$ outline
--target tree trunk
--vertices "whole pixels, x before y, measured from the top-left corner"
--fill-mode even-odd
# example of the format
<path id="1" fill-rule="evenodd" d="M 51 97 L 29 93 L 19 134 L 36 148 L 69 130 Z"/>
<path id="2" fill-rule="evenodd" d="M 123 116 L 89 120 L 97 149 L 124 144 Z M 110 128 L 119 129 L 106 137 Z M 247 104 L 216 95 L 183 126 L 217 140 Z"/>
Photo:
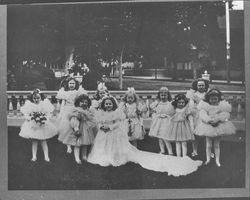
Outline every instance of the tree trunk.
<path id="1" fill-rule="evenodd" d="M 74 23 L 72 23 L 72 16 L 73 14 L 71 9 L 66 9 L 64 14 L 65 16 L 65 36 L 64 40 L 65 44 L 65 73 L 67 70 L 71 65 L 73 61 L 73 57 L 75 49 L 75 46 L 72 40 L 72 35 L 71 31 L 75 29 L 74 27 Z"/>
<path id="2" fill-rule="evenodd" d="M 123 88 L 123 80 L 122 67 L 122 63 L 123 55 L 125 47 L 125 44 L 122 48 L 120 56 L 119 67 L 119 89 L 122 90 Z"/>
<path id="3" fill-rule="evenodd" d="M 74 50 L 75 50 L 74 46 L 70 45 L 66 47 L 65 50 L 65 61 L 66 59 L 65 66 L 65 71 L 71 66 L 73 62 Z"/>
<path id="4" fill-rule="evenodd" d="M 195 81 L 197 78 L 197 66 L 198 68 L 197 63 L 193 62 L 192 62 L 193 78 Z"/>
<path id="5" fill-rule="evenodd" d="M 164 56 L 164 68 L 167 69 L 167 58 L 168 57 Z"/>
<path id="6" fill-rule="evenodd" d="M 175 61 L 173 61 L 173 64 L 172 73 L 173 71 L 172 76 L 172 80 L 177 80 L 177 62 Z"/>

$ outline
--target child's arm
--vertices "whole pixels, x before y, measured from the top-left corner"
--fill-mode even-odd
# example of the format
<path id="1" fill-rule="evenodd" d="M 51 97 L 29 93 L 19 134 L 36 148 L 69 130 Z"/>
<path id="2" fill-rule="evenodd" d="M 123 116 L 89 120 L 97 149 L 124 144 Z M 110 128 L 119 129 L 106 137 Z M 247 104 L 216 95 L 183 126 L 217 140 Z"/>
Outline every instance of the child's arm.
<path id="1" fill-rule="evenodd" d="M 194 90 L 190 89 L 192 90 L 187 91 L 186 96 L 189 100 L 189 103 L 192 107 L 195 103 L 194 102 Z"/>
<path id="2" fill-rule="evenodd" d="M 193 116 L 192 115 L 188 115 L 188 120 L 190 124 L 191 129 L 193 132 L 194 128 L 194 123 Z"/>
<path id="3" fill-rule="evenodd" d="M 25 120 L 30 121 L 32 116 L 29 114 L 24 114 L 24 116 Z"/>
<path id="4" fill-rule="evenodd" d="M 225 101 L 221 101 L 219 105 L 219 109 L 217 114 L 215 115 L 213 119 L 215 123 L 227 121 L 230 117 L 230 113 L 232 108 L 230 104 L 229 103 Z"/>
<path id="5" fill-rule="evenodd" d="M 23 114 L 26 120 L 29 120 L 27 121 L 31 120 L 31 115 L 30 115 L 33 111 L 33 104 L 28 100 L 26 100 L 24 105 L 22 106 L 20 110 Z"/>
<path id="6" fill-rule="evenodd" d="M 65 103 L 66 96 L 66 92 L 63 87 L 61 88 L 60 88 L 56 96 L 56 99 L 62 100 L 61 105 L 57 108 L 58 110 L 63 109 L 61 108 L 65 105 L 66 101 Z"/>
<path id="7" fill-rule="evenodd" d="M 52 113 L 55 109 L 54 105 L 51 103 L 49 99 L 45 99 L 43 102 L 43 108 L 46 113 Z"/>
<path id="8" fill-rule="evenodd" d="M 156 115 L 155 116 L 156 112 L 156 109 L 158 105 L 158 101 L 155 101 L 149 105 L 149 110 L 150 108 L 149 113 L 150 117 L 152 114 L 153 119 Z"/>
<path id="9" fill-rule="evenodd" d="M 153 101 L 155 102 L 151 103 L 149 107 L 151 108 L 149 109 L 155 110 L 158 104 L 158 101 Z"/>
<path id="10" fill-rule="evenodd" d="M 217 114 L 214 119 L 219 121 L 222 122 L 227 121 L 230 117 L 230 113 L 228 112 L 222 112 L 218 114 Z"/>
<path id="11" fill-rule="evenodd" d="M 66 101 L 64 100 L 62 100 L 60 108 L 61 110 L 65 105 Z"/>
<path id="12" fill-rule="evenodd" d="M 63 87 L 61 88 L 60 88 L 56 96 L 57 99 L 64 99 L 65 97 L 66 92 Z"/>
<path id="13" fill-rule="evenodd" d="M 148 110 L 147 105 L 144 103 L 138 103 L 138 106 L 137 107 L 140 112 L 147 112 Z"/>
<path id="14" fill-rule="evenodd" d="M 199 117 L 202 121 L 206 123 L 210 123 L 211 122 L 211 118 L 207 113 L 206 111 L 202 109 L 202 110 L 199 111 Z"/>
<path id="15" fill-rule="evenodd" d="M 80 121 L 76 118 L 78 117 L 74 116 L 72 117 L 71 117 L 70 121 L 70 125 L 74 131 L 74 132 L 79 131 L 79 127 Z"/>

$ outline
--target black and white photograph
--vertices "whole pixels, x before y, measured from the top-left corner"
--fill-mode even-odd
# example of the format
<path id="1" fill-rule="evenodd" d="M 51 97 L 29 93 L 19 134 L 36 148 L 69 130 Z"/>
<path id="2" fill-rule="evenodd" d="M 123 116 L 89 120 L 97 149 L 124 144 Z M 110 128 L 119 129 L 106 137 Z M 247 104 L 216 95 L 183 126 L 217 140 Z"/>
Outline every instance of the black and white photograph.
<path id="1" fill-rule="evenodd" d="M 97 199 L 173 199 L 249 197 L 249 135 L 249 126 L 246 122 L 249 117 L 249 90 L 250 42 L 250 20 L 250 4 L 242 0 L 208 1 L 175 1 L 114 1 L 37 3 L 33 2 L 14 3 L 1 6 L 3 30 L 0 31 L 1 43 L 1 112 L 5 114 L 1 118 L 4 138 L 1 142 L 1 159 L 6 166 L 1 166 L 2 187 L 5 191 L 2 197 L 18 199 Z"/>

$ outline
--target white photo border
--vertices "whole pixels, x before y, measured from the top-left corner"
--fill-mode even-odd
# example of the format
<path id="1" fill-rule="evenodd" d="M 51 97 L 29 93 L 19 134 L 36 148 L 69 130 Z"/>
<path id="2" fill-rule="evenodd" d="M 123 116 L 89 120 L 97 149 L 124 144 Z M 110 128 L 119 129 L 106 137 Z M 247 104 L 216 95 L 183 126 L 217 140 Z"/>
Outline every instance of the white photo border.
<path id="1" fill-rule="evenodd" d="M 0 136 L 0 199 L 10 199 L 14 200 L 19 199 L 32 200 L 36 199 L 51 200 L 55 199 L 59 200 L 63 199 L 64 200 L 72 199 L 76 200 L 85 199 L 92 199 L 96 200 L 101 199 L 106 200 L 115 199 L 181 199 L 212 198 L 229 198 L 250 197 L 250 186 L 249 182 L 250 178 L 249 170 L 250 162 L 250 137 L 250 123 L 246 123 L 246 164 L 245 183 L 245 187 L 243 188 L 197 189 L 194 188 L 190 189 L 159 189 L 127 190 L 52 190 L 54 191 L 44 190 L 8 191 L 8 141 L 7 132 L 8 134 L 7 125 L 7 97 L 6 93 L 7 73 L 7 9 L 8 5 L 0 5 L 0 114 L 0 125 L 1 129 Z M 244 26 L 245 32 L 244 36 L 245 46 L 245 83 L 246 89 L 245 93 L 246 111 L 246 122 L 250 120 L 250 40 L 250 1 L 244 0 Z M 186 2 L 201 1 L 205 0 L 161 0 L 153 2 L 176 2 L 184 1 Z M 148 2 L 150 1 L 135 0 L 131 1 L 112 1 L 112 3 L 127 2 Z M 77 2 L 77 4 L 88 3 L 100 3 L 100 1 L 94 2 Z M 72 1 L 66 4 L 73 4 Z M 107 3 L 109 2 L 103 1 L 101 3 Z M 218 0 L 208 0 L 211 1 L 220 1 Z"/>

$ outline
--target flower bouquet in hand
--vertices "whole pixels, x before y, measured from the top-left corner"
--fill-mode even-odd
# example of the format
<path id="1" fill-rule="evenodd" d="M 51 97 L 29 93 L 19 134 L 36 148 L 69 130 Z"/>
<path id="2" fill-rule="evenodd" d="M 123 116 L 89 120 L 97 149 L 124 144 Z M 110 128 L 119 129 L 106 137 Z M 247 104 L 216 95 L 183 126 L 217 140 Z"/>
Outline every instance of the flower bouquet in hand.
<path id="1" fill-rule="evenodd" d="M 99 128 L 106 133 L 111 130 L 110 129 L 108 126 L 107 126 L 103 125 Z"/>
<path id="2" fill-rule="evenodd" d="M 74 131 L 74 135 L 76 140 L 76 144 L 79 145 L 80 145 L 80 140 L 79 139 L 81 136 L 81 134 L 79 130 L 75 130 L 77 131 Z"/>
<path id="3" fill-rule="evenodd" d="M 130 119 L 128 119 L 128 136 L 131 137 L 132 135 L 132 120 Z"/>
<path id="4" fill-rule="evenodd" d="M 47 119 L 46 114 L 42 112 L 34 112 L 32 113 L 31 114 L 31 120 L 33 121 L 40 126 L 44 125 Z"/>
<path id="5" fill-rule="evenodd" d="M 217 127 L 219 125 L 220 121 L 217 119 L 212 119 L 207 122 L 214 127 Z"/>

